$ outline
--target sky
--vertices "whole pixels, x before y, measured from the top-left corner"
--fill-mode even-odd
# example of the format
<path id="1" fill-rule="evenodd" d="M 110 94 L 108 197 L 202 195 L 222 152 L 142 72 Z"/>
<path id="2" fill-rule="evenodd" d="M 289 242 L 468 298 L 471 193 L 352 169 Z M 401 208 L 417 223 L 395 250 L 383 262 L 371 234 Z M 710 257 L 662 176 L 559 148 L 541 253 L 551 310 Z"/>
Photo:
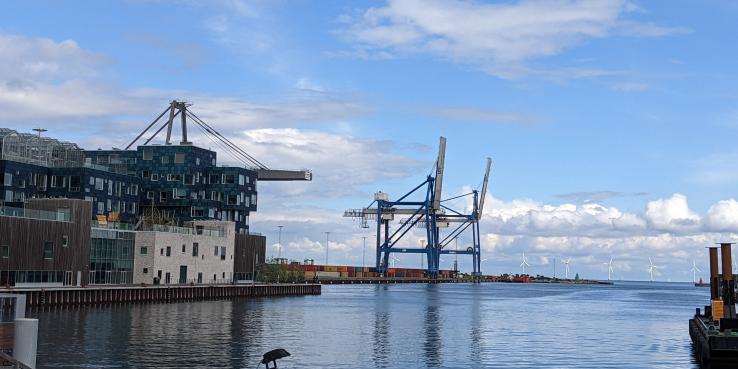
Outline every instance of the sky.
<path id="1" fill-rule="evenodd" d="M 26 131 L 34 127 L 46 127 L 48 136 L 76 142 L 87 149 L 125 147 L 173 98 L 191 102 L 193 111 L 270 168 L 312 169 L 313 182 L 259 183 L 259 210 L 251 216 L 251 231 L 267 234 L 269 256 L 278 254 L 278 226 L 282 224 L 282 257 L 325 261 L 326 231 L 330 264 L 371 265 L 373 234 L 342 214 L 345 209 L 366 207 L 378 189 L 396 198 L 424 180 L 433 167 L 440 135 L 448 138 L 443 198 L 479 189 L 487 156 L 494 160 L 481 227 L 484 273 L 520 272 L 521 254 L 526 253 L 532 274 L 563 273 L 562 259 L 571 258 L 571 273 L 593 279 L 607 279 L 606 262 L 613 257 L 614 279 L 647 280 L 649 257 L 657 267 L 654 278 L 663 281 L 691 281 L 693 259 L 706 280 L 707 246 L 717 242 L 738 241 L 738 150 L 733 146 L 738 127 L 738 71 L 735 67 L 738 5 L 730 1 L 578 1 L 574 0 L 482 1 L 433 0 L 375 1 L 175 1 L 133 0 L 125 1 L 4 1 L 0 8 L 0 126 Z M 420 267 L 419 255 L 398 255 L 397 267 Z M 191 132 L 191 142 L 217 151 L 206 137 Z M 459 257 L 460 269 L 470 271 L 470 257 Z M 409 234 L 405 244 L 417 245 L 420 234 Z M 440 267 L 451 269 L 453 259 L 445 256 Z M 467 247 L 471 238 L 463 237 L 458 246 Z M 221 152 L 220 163 L 234 160 Z M 364 254 L 362 236 L 370 237 Z"/>

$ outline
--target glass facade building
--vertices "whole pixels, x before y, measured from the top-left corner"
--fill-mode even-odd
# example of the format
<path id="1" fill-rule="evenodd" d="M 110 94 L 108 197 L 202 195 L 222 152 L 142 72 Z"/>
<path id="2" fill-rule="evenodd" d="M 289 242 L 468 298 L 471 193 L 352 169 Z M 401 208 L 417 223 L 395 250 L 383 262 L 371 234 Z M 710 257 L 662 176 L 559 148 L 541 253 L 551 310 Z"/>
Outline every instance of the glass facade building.
<path id="1" fill-rule="evenodd" d="M 135 232 L 130 230 L 113 229 L 105 228 L 92 228 L 91 234 L 90 251 L 90 259 L 89 284 L 131 284 L 133 281 L 134 250 L 135 240 Z"/>

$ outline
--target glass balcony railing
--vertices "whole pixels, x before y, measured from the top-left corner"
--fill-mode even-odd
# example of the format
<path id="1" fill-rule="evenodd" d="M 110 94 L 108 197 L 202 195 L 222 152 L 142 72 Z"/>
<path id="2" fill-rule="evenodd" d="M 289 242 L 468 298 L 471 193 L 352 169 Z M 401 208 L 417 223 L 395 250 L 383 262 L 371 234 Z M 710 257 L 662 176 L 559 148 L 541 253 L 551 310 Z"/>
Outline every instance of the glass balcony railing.
<path id="1" fill-rule="evenodd" d="M 67 212 L 51 211 L 39 210 L 4 206 L 0 206 L 0 216 L 16 217 L 33 219 L 68 222 L 70 221 L 70 216 Z"/>

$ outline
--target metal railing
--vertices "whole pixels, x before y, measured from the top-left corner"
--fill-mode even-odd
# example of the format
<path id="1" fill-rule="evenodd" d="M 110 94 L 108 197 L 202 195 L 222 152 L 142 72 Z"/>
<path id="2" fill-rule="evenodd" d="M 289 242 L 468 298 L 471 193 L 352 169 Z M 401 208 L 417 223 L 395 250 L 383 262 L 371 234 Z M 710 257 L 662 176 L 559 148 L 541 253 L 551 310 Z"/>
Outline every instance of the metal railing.
<path id="1" fill-rule="evenodd" d="M 203 229 L 197 228 L 183 227 L 164 225 L 152 224 L 154 225 L 143 225 L 140 230 L 143 231 L 149 231 L 162 232 L 183 234 L 194 235 L 199 235 L 215 237 L 220 237 L 222 238 L 226 236 L 224 231 L 222 230 Z"/>

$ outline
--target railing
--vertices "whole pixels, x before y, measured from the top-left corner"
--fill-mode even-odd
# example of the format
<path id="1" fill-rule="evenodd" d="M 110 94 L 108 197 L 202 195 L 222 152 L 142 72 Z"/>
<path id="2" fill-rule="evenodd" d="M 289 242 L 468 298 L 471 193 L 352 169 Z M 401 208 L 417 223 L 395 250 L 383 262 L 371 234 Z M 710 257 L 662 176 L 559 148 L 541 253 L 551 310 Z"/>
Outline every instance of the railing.
<path id="1" fill-rule="evenodd" d="M 23 218 L 68 222 L 70 219 L 69 214 L 62 212 L 40 210 L 32 209 L 20 208 L 4 206 L 0 206 L 0 216 L 16 217 Z"/>
<path id="2" fill-rule="evenodd" d="M 221 230 L 201 229 L 195 228 L 164 225 L 152 224 L 154 225 L 143 225 L 140 230 L 143 231 L 149 231 L 162 232 L 183 234 L 196 235 L 201 235 L 215 237 L 225 237 L 225 232 Z"/>
<path id="3" fill-rule="evenodd" d="M 119 230 L 134 230 L 134 226 L 133 224 L 117 222 L 112 222 L 110 221 L 104 224 L 96 220 L 92 220 L 92 225 L 91 223 L 92 228 L 118 229 Z"/>

